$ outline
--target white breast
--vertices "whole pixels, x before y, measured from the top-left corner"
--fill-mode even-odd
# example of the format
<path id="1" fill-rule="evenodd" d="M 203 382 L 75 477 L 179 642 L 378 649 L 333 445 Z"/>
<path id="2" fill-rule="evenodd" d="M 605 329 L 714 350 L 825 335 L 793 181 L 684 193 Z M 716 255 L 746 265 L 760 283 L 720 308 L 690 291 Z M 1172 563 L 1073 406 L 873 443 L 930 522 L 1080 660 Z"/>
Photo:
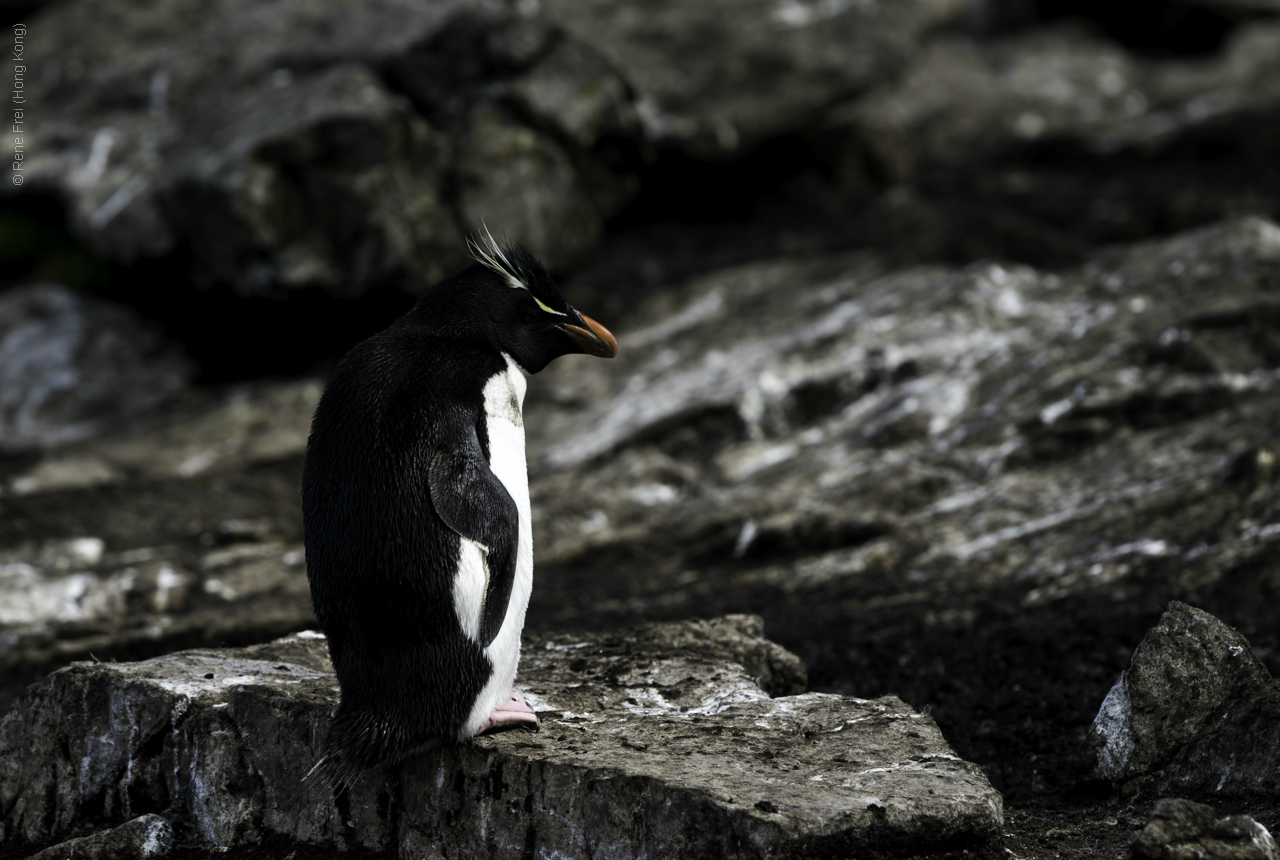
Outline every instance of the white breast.
<path id="1" fill-rule="evenodd" d="M 526 382 L 522 372 L 512 359 L 504 353 L 507 368 L 489 379 L 484 390 L 486 425 L 490 454 L 490 468 L 503 484 L 516 504 L 519 516 L 519 532 L 515 578 L 506 615 L 499 633 L 485 650 L 494 672 L 474 704 L 461 737 L 471 737 L 496 706 L 506 698 L 514 683 L 520 655 L 520 638 L 532 585 L 532 546 L 531 515 L 522 413 Z M 455 581 L 454 600 L 464 631 L 475 640 L 478 636 L 480 614 L 487 577 L 483 567 L 481 550 L 473 542 L 462 539 L 459 576 Z"/>

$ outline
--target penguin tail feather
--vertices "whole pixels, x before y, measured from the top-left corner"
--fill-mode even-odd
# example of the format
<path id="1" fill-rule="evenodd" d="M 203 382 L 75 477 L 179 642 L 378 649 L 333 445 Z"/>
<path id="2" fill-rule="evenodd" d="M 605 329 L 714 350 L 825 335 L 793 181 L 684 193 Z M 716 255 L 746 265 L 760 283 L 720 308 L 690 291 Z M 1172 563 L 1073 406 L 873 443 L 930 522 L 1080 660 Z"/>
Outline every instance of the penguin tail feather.
<path id="1" fill-rule="evenodd" d="M 366 771 L 379 768 L 390 769 L 413 753 L 434 749 L 442 745 L 442 738 L 431 738 L 426 742 L 399 754 L 387 755 L 372 762 L 366 751 L 357 751 L 331 744 L 302 779 L 303 800 L 319 791 L 336 798 L 351 788 Z"/>
<path id="2" fill-rule="evenodd" d="M 292 790 L 285 789 L 280 805 L 285 814 L 292 817 L 296 830 L 305 815 L 314 814 L 316 805 L 326 808 L 353 784 L 359 776 L 362 769 L 343 762 L 339 758 L 326 754 L 320 758 Z"/>
<path id="3" fill-rule="evenodd" d="M 303 778 L 304 795 L 321 791 L 336 798 L 349 789 L 367 767 L 340 751 L 328 750 Z"/>
<path id="4" fill-rule="evenodd" d="M 441 746 L 442 738 L 434 736 L 410 738 L 396 722 L 377 718 L 362 710 L 348 706 L 343 701 L 334 717 L 320 757 L 302 780 L 299 809 L 304 802 L 314 802 L 324 796 L 325 800 L 336 799 L 353 786 L 366 771 L 380 768 L 388 770 L 413 753 Z"/>

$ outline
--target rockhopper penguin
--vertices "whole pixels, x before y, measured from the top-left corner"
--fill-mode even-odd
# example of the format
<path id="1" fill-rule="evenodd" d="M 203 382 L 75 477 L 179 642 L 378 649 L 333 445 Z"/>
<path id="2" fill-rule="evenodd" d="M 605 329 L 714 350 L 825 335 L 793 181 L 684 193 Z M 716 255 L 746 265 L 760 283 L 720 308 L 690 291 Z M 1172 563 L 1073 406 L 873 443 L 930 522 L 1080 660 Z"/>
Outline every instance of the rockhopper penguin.
<path id="1" fill-rule="evenodd" d="M 526 372 L 537 373 L 556 357 L 573 352 L 613 358 L 618 344 L 608 329 L 568 305 L 542 265 L 523 248 L 499 246 L 487 233 L 470 245 L 478 262 L 427 290 L 405 316 L 352 349 L 338 365 L 315 411 L 306 453 L 302 490 L 307 571 L 315 613 L 326 635 L 342 694 L 316 774 L 332 787 L 346 787 L 363 769 L 394 764 L 412 752 L 441 741 L 460 741 L 495 728 L 538 723 L 535 714 L 513 689 L 520 649 L 520 637 L 532 584 L 532 537 L 522 414 Z"/>

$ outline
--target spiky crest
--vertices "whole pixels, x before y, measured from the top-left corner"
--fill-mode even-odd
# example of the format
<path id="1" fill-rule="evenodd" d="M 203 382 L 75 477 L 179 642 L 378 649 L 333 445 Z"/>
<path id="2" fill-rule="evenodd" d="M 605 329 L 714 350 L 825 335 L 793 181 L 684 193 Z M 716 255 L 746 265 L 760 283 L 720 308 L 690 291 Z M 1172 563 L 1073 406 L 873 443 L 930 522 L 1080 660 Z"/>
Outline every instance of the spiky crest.
<path id="1" fill-rule="evenodd" d="M 518 289 L 531 290 L 520 268 L 510 260 L 505 249 L 495 240 L 486 225 L 482 223 L 483 235 L 478 230 L 474 237 L 468 237 L 467 244 L 475 260 L 506 278 L 511 287 Z"/>

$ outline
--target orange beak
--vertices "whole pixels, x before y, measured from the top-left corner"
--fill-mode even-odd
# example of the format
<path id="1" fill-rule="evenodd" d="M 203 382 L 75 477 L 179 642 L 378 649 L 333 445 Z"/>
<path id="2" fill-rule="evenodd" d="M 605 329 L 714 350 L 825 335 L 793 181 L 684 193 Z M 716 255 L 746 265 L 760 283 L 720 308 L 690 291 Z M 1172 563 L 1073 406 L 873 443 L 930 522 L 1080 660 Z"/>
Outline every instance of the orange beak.
<path id="1" fill-rule="evenodd" d="M 612 358 L 616 356 L 618 348 L 616 339 L 608 329 L 588 316 L 578 313 L 578 317 L 585 327 L 563 323 L 559 327 L 568 334 L 578 347 L 581 352 L 589 355 L 606 358 Z"/>

